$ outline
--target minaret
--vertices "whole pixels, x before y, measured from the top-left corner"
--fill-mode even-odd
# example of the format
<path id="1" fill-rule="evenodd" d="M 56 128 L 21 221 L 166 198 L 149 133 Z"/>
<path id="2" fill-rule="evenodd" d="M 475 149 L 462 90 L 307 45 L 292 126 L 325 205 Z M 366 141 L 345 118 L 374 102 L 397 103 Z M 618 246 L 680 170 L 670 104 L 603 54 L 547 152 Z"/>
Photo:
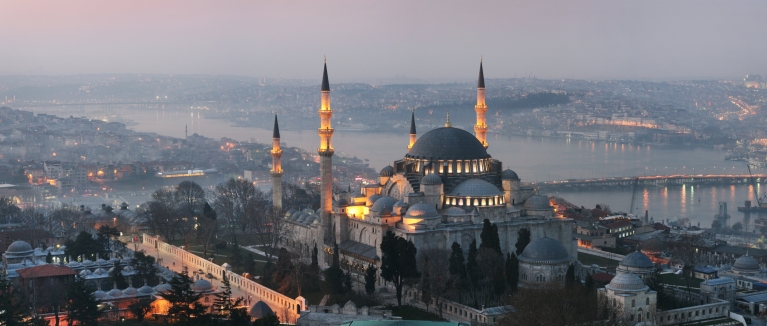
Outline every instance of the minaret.
<path id="1" fill-rule="evenodd" d="M 283 171 L 281 165 L 281 161 L 282 151 L 280 145 L 280 135 L 276 113 L 275 113 L 273 133 L 273 147 L 271 151 L 272 161 L 272 168 L 270 172 L 272 177 L 273 197 L 273 206 L 275 214 L 282 214 L 282 179 Z"/>
<path id="2" fill-rule="evenodd" d="M 482 63 L 481 59 L 478 81 L 477 92 L 477 103 L 475 109 L 477 116 L 477 121 L 474 127 L 475 134 L 477 138 L 483 145 L 487 149 L 489 145 L 486 139 L 486 135 L 488 128 L 486 122 L 486 114 L 487 108 L 485 100 L 485 87 Z"/>
<path id="3" fill-rule="evenodd" d="M 318 112 L 321 122 L 318 132 L 320 140 L 320 146 L 317 151 L 320 157 L 321 189 L 321 198 L 320 217 L 321 221 L 320 244 L 330 244 L 331 235 L 332 201 L 332 158 L 334 151 L 332 144 L 332 137 L 334 130 L 331 126 L 332 111 L 330 105 L 330 93 L 326 62 L 325 61 L 321 90 L 321 106 Z"/>
<path id="4" fill-rule="evenodd" d="M 408 152 L 410 149 L 415 143 L 417 139 L 416 128 L 414 118 L 414 108 L 411 114 L 410 133 L 410 138 L 408 148 Z"/>

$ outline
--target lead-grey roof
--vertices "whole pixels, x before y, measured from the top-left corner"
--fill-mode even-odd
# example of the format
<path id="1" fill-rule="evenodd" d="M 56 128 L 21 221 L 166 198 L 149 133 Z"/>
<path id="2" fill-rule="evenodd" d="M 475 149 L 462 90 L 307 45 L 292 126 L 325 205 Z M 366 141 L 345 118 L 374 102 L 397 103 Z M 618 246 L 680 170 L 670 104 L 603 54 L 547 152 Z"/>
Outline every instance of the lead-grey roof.
<path id="1" fill-rule="evenodd" d="M 532 210 L 541 209 L 550 209 L 551 207 L 550 202 L 548 197 L 540 195 L 534 195 L 524 201 L 524 207 L 527 209 L 534 209 Z"/>
<path id="2" fill-rule="evenodd" d="M 570 255 L 562 244 L 558 241 L 552 238 L 545 237 L 545 236 L 534 240 L 528 244 L 519 258 L 522 261 L 530 263 L 555 263 L 570 261 Z"/>
<path id="3" fill-rule="evenodd" d="M 504 194 L 494 185 L 482 179 L 473 178 L 465 181 L 461 183 L 457 186 L 452 189 L 448 194 L 450 196 L 460 196 L 464 197 L 468 196 L 475 197 L 487 197 L 500 196 Z"/>
<path id="4" fill-rule="evenodd" d="M 435 207 L 428 203 L 417 203 L 412 206 L 407 210 L 406 217 L 415 218 L 432 218 L 440 216 Z"/>
<path id="5" fill-rule="evenodd" d="M 748 255 L 744 255 L 735 260 L 733 267 L 737 270 L 746 271 L 757 271 L 760 269 L 759 264 L 754 257 Z"/>
<path id="6" fill-rule="evenodd" d="M 393 205 L 398 201 L 397 199 L 389 196 L 384 196 L 375 201 L 375 202 L 369 210 L 373 212 L 385 213 L 389 213 L 393 210 Z"/>
<path id="7" fill-rule="evenodd" d="M 625 256 L 623 260 L 621 261 L 620 266 L 636 268 L 655 268 L 653 263 L 648 256 L 638 251 L 635 251 Z"/>
<path id="8" fill-rule="evenodd" d="M 448 127 L 443 127 L 432 130 L 419 137 L 416 142 L 405 157 L 412 158 L 434 160 L 460 160 L 485 159 L 490 157 L 483 145 L 479 142 L 475 136 L 464 130 L 458 128 Z"/>
<path id="9" fill-rule="evenodd" d="M 436 185 L 443 184 L 441 177 L 434 173 L 429 173 L 421 179 L 421 184 L 424 185 Z"/>
<path id="10" fill-rule="evenodd" d="M 605 286 L 608 289 L 613 290 L 619 292 L 632 292 L 645 291 L 649 289 L 638 276 L 632 273 L 626 273 L 620 272 L 613 278 L 609 284 Z"/>
<path id="11" fill-rule="evenodd" d="M 271 308 L 267 304 L 262 301 L 259 301 L 250 308 L 249 315 L 252 317 L 259 319 L 268 315 L 274 315 L 274 313 Z"/>
<path id="12" fill-rule="evenodd" d="M 345 240 L 338 244 L 339 251 L 341 250 L 356 254 L 372 260 L 379 260 L 379 258 L 376 254 L 376 248 L 372 246 L 358 242 L 350 240 Z"/>
<path id="13" fill-rule="evenodd" d="M 520 180 L 520 179 L 517 174 L 517 173 L 510 169 L 507 169 L 502 172 L 501 177 L 502 180 Z"/>
<path id="14" fill-rule="evenodd" d="M 389 165 L 385 167 L 380 171 L 379 176 L 391 177 L 394 173 L 394 170 L 392 166 L 390 165 Z"/>

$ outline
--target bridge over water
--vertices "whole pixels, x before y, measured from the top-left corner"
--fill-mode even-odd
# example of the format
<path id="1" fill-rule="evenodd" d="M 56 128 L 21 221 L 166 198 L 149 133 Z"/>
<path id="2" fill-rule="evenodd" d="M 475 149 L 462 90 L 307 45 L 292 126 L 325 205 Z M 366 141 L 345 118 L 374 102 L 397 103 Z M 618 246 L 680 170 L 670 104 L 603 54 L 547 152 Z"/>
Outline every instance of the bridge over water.
<path id="1" fill-rule="evenodd" d="M 580 179 L 573 179 L 525 183 L 525 185 L 531 186 L 541 189 L 572 189 L 596 187 L 632 187 L 636 179 L 638 186 L 650 187 L 655 186 L 708 185 L 719 185 L 742 184 L 748 185 L 756 183 L 763 183 L 767 178 L 767 174 L 757 174 L 751 175 L 745 174 L 675 174 L 673 175 L 663 175 L 623 177 Z"/>

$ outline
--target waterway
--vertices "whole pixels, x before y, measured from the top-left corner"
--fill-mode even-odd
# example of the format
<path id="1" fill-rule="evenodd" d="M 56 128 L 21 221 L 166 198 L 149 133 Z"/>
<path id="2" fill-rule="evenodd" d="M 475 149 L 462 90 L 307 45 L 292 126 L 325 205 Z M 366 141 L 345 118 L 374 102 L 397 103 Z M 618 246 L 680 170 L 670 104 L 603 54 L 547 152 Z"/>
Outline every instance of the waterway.
<path id="1" fill-rule="evenodd" d="M 749 173 L 743 163 L 723 160 L 724 152 L 710 148 L 673 148 L 661 146 L 623 144 L 554 138 L 489 135 L 489 152 L 491 156 L 502 161 L 505 167 L 515 170 L 523 181 L 536 181 L 645 175 L 731 173 Z M 727 202 L 731 217 L 728 223 L 742 222 L 751 228 L 755 214 L 744 220 L 744 214 L 736 211 L 737 206 L 742 206 L 745 199 L 755 202 L 752 188 L 748 186 L 677 186 L 667 187 L 641 188 L 637 190 L 635 212 L 642 215 L 646 209 L 656 221 L 665 220 L 689 219 L 691 224 L 706 227 L 710 226 L 721 202 Z M 235 127 L 225 120 L 206 118 L 203 112 L 153 111 L 126 109 L 116 109 L 109 112 L 134 123 L 130 128 L 142 132 L 153 132 L 164 135 L 183 138 L 186 127 L 190 135 L 195 133 L 216 139 L 226 137 L 242 141 L 271 142 L 272 130 L 257 128 Z M 408 135 L 403 133 L 343 131 L 337 130 L 332 140 L 337 154 L 365 159 L 376 171 L 402 157 L 407 151 Z M 627 188 L 550 193 L 564 198 L 575 204 L 591 207 L 599 203 L 607 203 L 613 210 L 629 211 L 633 189 Z M 301 147 L 311 152 L 315 150 L 319 141 L 316 130 L 293 130 L 284 124 L 281 129 L 282 141 L 289 146 Z M 47 108 L 34 111 L 63 115 L 96 116 L 87 111 L 67 112 L 67 109 L 58 109 L 52 112 Z M 767 188 L 767 184 L 757 185 L 758 194 L 762 194 Z M 421 135 L 429 130 L 419 129 Z M 317 119 L 312 115 L 306 119 Z"/>

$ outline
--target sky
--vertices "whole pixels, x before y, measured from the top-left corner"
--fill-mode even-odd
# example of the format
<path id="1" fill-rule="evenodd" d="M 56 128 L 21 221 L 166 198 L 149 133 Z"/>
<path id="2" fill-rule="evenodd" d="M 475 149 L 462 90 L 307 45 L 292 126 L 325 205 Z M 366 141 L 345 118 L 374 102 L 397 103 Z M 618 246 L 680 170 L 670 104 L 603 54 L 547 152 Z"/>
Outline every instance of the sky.
<path id="1" fill-rule="evenodd" d="M 483 57 L 486 78 L 534 77 L 552 79 L 642 79 L 743 78 L 747 73 L 767 75 L 767 39 L 764 22 L 767 15 L 767 1 L 617 1 L 495 1 L 408 0 L 296 1 L 151 1 L 135 0 L 64 1 L 10 0 L 0 2 L 0 74 L 51 75 L 109 73 L 184 74 L 217 74 L 294 79 L 320 79 L 324 55 L 327 59 L 331 82 L 400 76 L 422 80 L 475 79 L 478 61 Z"/>

